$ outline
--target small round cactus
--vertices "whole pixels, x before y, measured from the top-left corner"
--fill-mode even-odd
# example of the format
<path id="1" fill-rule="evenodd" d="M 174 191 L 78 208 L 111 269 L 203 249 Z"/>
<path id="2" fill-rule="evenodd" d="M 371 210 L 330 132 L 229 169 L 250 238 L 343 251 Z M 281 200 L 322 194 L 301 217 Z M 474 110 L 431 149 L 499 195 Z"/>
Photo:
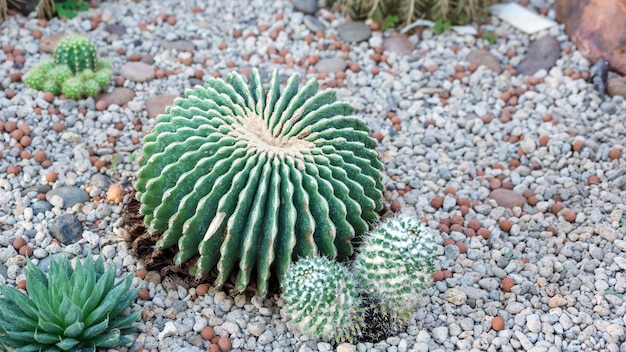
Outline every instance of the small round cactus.
<path id="1" fill-rule="evenodd" d="M 79 35 L 70 35 L 63 38 L 58 44 L 53 54 L 56 65 L 68 65 L 72 72 L 75 74 L 87 69 L 94 71 L 99 68 L 97 51 L 95 45 L 86 37 Z"/>
<path id="2" fill-rule="evenodd" d="M 268 90 L 264 91 L 259 72 L 253 69 L 248 83 L 237 73 L 230 73 L 226 82 L 217 78 L 186 92 L 186 98 L 180 98 L 159 117 L 153 131 L 146 136 L 136 184 L 137 198 L 142 204 L 140 210 L 151 233 L 161 237 L 157 244 L 158 250 L 179 245 L 173 263 L 180 265 L 192 259 L 196 260 L 196 277 L 202 277 L 216 267 L 218 274 L 215 284 L 219 287 L 238 269 L 235 288 L 242 292 L 249 283 L 254 268 L 257 274 L 257 290 L 261 296 L 267 293 L 270 270 L 274 270 L 280 281 L 294 258 L 322 255 L 343 261 L 353 254 L 353 240 L 369 229 L 369 224 L 379 219 L 376 211 L 381 210 L 382 186 L 376 141 L 369 136 L 369 130 L 362 120 L 352 115 L 353 109 L 349 104 L 336 101 L 335 92 L 328 90 L 318 93 L 318 83 L 313 79 L 300 89 L 298 75 L 291 76 L 281 92 L 278 71 L 272 72 Z"/>
<path id="3" fill-rule="evenodd" d="M 350 341 L 359 335 L 362 323 L 361 304 L 357 288 L 357 284 L 351 273 L 344 266 L 325 257 L 303 258 L 291 266 L 285 276 L 282 286 L 282 294 L 286 311 L 302 332 L 312 337 L 318 337 L 326 341 L 334 340 L 335 342 Z"/>
<path id="4" fill-rule="evenodd" d="M 60 85 L 61 85 L 73 75 L 71 69 L 66 65 L 58 65 L 51 69 L 50 74 L 50 78 Z"/>
<path id="5" fill-rule="evenodd" d="M 431 276 L 434 271 L 434 265 L 437 247 L 434 235 L 420 222 L 409 216 L 400 215 L 389 220 L 364 237 L 363 242 L 354 263 L 354 268 L 364 287 L 370 288 L 372 297 L 380 302 L 383 314 L 388 314 L 402 321 L 406 321 L 417 307 L 420 294 L 427 288 L 427 284 L 432 280 Z"/>
<path id="6" fill-rule="evenodd" d="M 84 82 L 78 77 L 69 77 L 64 83 L 62 89 L 62 93 L 66 95 L 67 98 L 72 99 L 79 99 L 83 95 L 84 91 Z"/>

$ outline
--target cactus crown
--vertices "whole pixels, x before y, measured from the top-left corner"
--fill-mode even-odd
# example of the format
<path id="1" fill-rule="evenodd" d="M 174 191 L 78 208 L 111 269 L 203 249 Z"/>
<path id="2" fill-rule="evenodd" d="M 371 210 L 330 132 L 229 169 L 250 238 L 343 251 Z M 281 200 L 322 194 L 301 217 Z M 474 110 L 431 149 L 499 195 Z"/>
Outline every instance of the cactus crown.
<path id="1" fill-rule="evenodd" d="M 136 298 L 139 289 L 130 290 L 132 275 L 115 283 L 115 268 L 105 268 L 101 256 L 94 262 L 89 255 L 82 264 L 79 260 L 73 269 L 67 257 L 63 256 L 58 260 L 51 261 L 49 274 L 45 275 L 38 267 L 28 261 L 25 269 L 28 297 L 13 287 L 0 285 L 0 344 L 8 350 L 12 347 L 19 347 L 18 351 L 76 351 L 85 348 L 106 347 L 111 348 L 129 343 L 129 339 L 123 336 L 134 330 L 132 323 L 138 319 L 139 312 L 123 316 L 123 312 Z"/>
<path id="2" fill-rule="evenodd" d="M 299 260 L 288 269 L 282 287 L 286 310 L 303 333 L 329 341 L 351 341 L 359 332 L 363 317 L 360 313 L 360 299 L 358 295 L 356 282 L 352 275 L 344 266 L 325 257 L 313 257 Z"/>
<path id="3" fill-rule="evenodd" d="M 71 70 L 73 74 L 75 74 L 87 69 L 94 71 L 99 70 L 97 51 L 95 45 L 86 37 L 79 35 L 69 35 L 62 39 L 54 51 L 54 61 L 56 65 L 67 65 Z"/>
<path id="4" fill-rule="evenodd" d="M 400 215 L 389 220 L 364 237 L 364 241 L 354 263 L 354 269 L 365 287 L 369 287 L 374 298 L 381 302 L 383 314 L 389 314 L 405 322 L 418 305 L 419 295 L 427 288 L 427 284 L 432 280 L 437 247 L 433 234 L 420 222 L 408 216 Z"/>
<path id="5" fill-rule="evenodd" d="M 381 209 L 382 185 L 375 140 L 369 136 L 369 129 L 361 120 L 351 115 L 353 107 L 337 101 L 333 90 L 318 93 L 317 81 L 311 80 L 300 90 L 298 75 L 291 76 L 282 92 L 277 71 L 272 72 L 268 90 L 264 91 L 259 72 L 252 70 L 248 84 L 238 73 L 230 73 L 226 82 L 219 79 L 210 79 L 205 86 L 186 91 L 186 98 L 175 100 L 174 105 L 157 118 L 157 126 L 146 136 L 136 184 L 137 198 L 142 204 L 140 209 L 150 230 L 161 237 L 157 244 L 158 249 L 179 245 L 174 261 L 177 266 L 197 256 L 197 276 L 201 277 L 217 266 L 218 274 L 215 285 L 221 286 L 238 267 L 236 290 L 244 290 L 250 281 L 253 268 L 257 270 L 257 290 L 262 295 L 266 294 L 270 268 L 274 268 L 280 280 L 294 258 L 322 255 L 343 260 L 353 253 L 352 239 L 367 231 L 369 224 L 377 219 L 377 210 Z"/>

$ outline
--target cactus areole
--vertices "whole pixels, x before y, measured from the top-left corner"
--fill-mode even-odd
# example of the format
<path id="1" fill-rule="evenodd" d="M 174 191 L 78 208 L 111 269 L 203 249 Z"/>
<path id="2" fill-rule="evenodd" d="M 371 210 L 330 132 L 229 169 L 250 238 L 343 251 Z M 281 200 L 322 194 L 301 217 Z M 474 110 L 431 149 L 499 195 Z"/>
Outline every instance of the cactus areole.
<path id="1" fill-rule="evenodd" d="M 271 75 L 268 88 L 264 89 L 259 73 L 253 69 L 247 82 L 237 73 L 228 74 L 227 80 L 211 79 L 206 84 L 187 91 L 185 98 L 179 98 L 159 117 L 153 131 L 146 136 L 136 184 L 137 198 L 142 204 L 140 210 L 151 233 L 160 236 L 157 250 L 179 245 L 173 262 L 178 265 L 193 259 L 196 277 L 202 277 L 216 267 L 218 274 L 215 284 L 219 288 L 236 269 L 236 289 L 242 291 L 247 287 L 255 269 L 258 294 L 266 295 L 268 280 L 272 271 L 282 279 L 291 262 L 300 257 L 323 255 L 335 259 L 345 259 L 353 253 L 352 240 L 368 230 L 370 224 L 376 220 L 382 197 L 381 165 L 377 158 L 376 141 L 369 136 L 369 130 L 362 120 L 352 115 L 353 109 L 349 104 L 337 101 L 334 90 L 318 91 L 318 83 L 313 79 L 300 88 L 298 75 L 290 77 L 283 90 L 276 70 Z"/>

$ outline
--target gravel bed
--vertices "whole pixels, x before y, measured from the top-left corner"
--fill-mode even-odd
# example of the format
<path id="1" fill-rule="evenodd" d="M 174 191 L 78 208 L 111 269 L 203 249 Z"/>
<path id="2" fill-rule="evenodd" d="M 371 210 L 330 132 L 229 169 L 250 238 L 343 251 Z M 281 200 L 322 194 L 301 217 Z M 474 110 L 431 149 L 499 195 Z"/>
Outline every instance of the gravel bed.
<path id="1" fill-rule="evenodd" d="M 437 35 L 430 29 L 419 30 L 403 40 L 390 31 L 370 30 L 370 24 L 347 31 L 342 14 L 321 8 L 312 16 L 295 10 L 290 0 L 264 1 L 125 1 L 107 0 L 69 20 L 40 21 L 33 17 L 10 16 L 0 28 L 0 283 L 19 287 L 26 254 L 38 265 L 46 268 L 51 258 L 64 252 L 74 259 L 98 252 L 117 268 L 118 277 L 137 273 L 134 285 L 145 289 L 131 310 L 143 312 L 133 344 L 118 351 L 452 351 L 626 351 L 626 225 L 626 103 L 622 96 L 602 96 L 589 84 L 590 64 L 570 41 L 561 25 L 529 36 L 492 16 L 480 30 L 494 32 L 495 42 L 450 31 Z M 282 311 L 280 298 L 226 293 L 145 270 L 143 261 L 131 255 L 123 215 L 130 198 L 143 136 L 155 125 L 154 116 L 177 96 L 202 81 L 234 71 L 245 73 L 255 66 L 265 77 L 275 67 L 286 77 L 294 73 L 319 80 L 322 89 L 335 88 L 339 99 L 353 104 L 380 143 L 378 149 L 384 166 L 385 206 L 389 212 L 402 211 L 417 215 L 438 235 L 440 245 L 434 282 L 421 299 L 421 306 L 402 332 L 383 341 L 334 345 L 300 335 Z M 60 33 L 85 33 L 114 65 L 114 82 L 109 89 L 111 96 L 77 101 L 65 100 L 25 87 L 19 75 L 50 55 L 44 51 L 47 41 Z M 554 36 L 557 62 L 528 76 L 516 73 L 534 40 Z M 554 20 L 554 1 L 530 1 L 530 7 L 548 10 L 546 15 Z M 481 54 L 478 65 L 472 55 Z"/>

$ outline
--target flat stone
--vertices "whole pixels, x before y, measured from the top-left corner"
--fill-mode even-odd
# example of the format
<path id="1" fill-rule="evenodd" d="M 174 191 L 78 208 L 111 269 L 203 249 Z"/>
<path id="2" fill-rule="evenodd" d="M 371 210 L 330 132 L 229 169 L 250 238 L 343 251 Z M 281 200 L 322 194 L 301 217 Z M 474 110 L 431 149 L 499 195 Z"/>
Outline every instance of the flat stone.
<path id="1" fill-rule="evenodd" d="M 496 72 L 501 72 L 501 67 L 499 61 L 495 56 L 484 49 L 479 49 L 471 52 L 467 57 L 467 59 L 470 64 L 474 64 L 478 66 L 484 66 L 490 70 Z"/>
<path id="2" fill-rule="evenodd" d="M 345 70 L 347 66 L 347 62 L 343 59 L 339 58 L 329 58 L 325 59 L 321 59 L 315 66 L 316 70 L 321 73 L 333 73 L 342 71 L 346 71 Z"/>
<path id="3" fill-rule="evenodd" d="M 30 207 L 33 209 L 33 215 L 43 214 L 47 211 L 51 211 L 53 207 L 48 201 L 40 200 L 39 201 L 33 202 Z"/>
<path id="4" fill-rule="evenodd" d="M 126 34 L 126 27 L 122 25 L 111 23 L 105 26 L 104 30 L 112 34 L 114 34 L 120 36 Z"/>
<path id="5" fill-rule="evenodd" d="M 102 100 L 108 103 L 106 105 L 110 105 L 114 104 L 119 106 L 123 106 L 134 98 L 135 94 L 133 90 L 128 88 L 122 87 L 116 87 L 110 92 L 103 93 L 99 95 L 98 100 Z"/>
<path id="6" fill-rule="evenodd" d="M 55 49 L 59 41 L 68 34 L 64 32 L 61 33 L 53 34 L 42 38 L 39 43 L 39 50 L 45 53 L 52 53 Z"/>
<path id="7" fill-rule="evenodd" d="M 314 14 L 317 10 L 318 7 L 317 0 L 292 0 L 295 9 L 306 14 Z"/>
<path id="8" fill-rule="evenodd" d="M 75 187 L 67 186 L 69 187 L 61 187 L 50 190 L 46 195 L 46 200 L 52 203 L 53 197 L 57 196 L 61 198 L 62 202 L 61 207 L 66 208 L 70 208 L 76 204 L 88 202 L 90 198 L 87 192 L 82 189 Z"/>
<path id="9" fill-rule="evenodd" d="M 564 298 L 560 296 L 554 296 L 552 297 L 551 297 L 548 303 L 548 306 L 551 308 L 561 307 L 562 306 L 567 305 L 567 300 Z"/>
<path id="10" fill-rule="evenodd" d="M 155 76 L 155 73 L 153 67 L 145 63 L 141 62 L 129 62 L 122 66 L 120 70 L 121 75 L 130 80 L 136 82 L 144 82 L 152 80 Z"/>
<path id="11" fill-rule="evenodd" d="M 194 50 L 195 48 L 194 44 L 188 41 L 184 40 L 176 40 L 174 41 L 166 41 L 162 42 L 162 47 L 166 49 L 173 49 L 179 51 L 183 51 Z"/>
<path id="12" fill-rule="evenodd" d="M 415 45 L 409 41 L 406 35 L 396 35 L 394 36 L 388 37 L 383 40 L 383 47 L 385 51 L 389 52 L 393 52 L 401 54 L 410 55 L 415 49 Z"/>
<path id="13" fill-rule="evenodd" d="M 363 22 L 347 22 L 337 27 L 337 29 L 339 36 L 343 41 L 350 42 L 354 43 L 369 39 L 371 35 L 371 30 L 369 26 Z"/>
<path id="14" fill-rule="evenodd" d="M 74 243 L 78 241 L 81 237 L 83 230 L 83 225 L 74 214 L 64 214 L 53 220 L 49 225 L 48 228 L 53 237 L 54 237 L 62 243 L 66 245 Z"/>
<path id="15" fill-rule="evenodd" d="M 166 107 L 172 105 L 173 105 L 174 99 L 179 96 L 173 95 L 160 95 L 154 97 L 150 99 L 146 102 L 146 110 L 148 113 L 149 118 L 154 118 L 161 114 L 165 113 Z"/>
<path id="16" fill-rule="evenodd" d="M 548 71 L 554 66 L 561 55 L 561 49 L 560 44 L 554 36 L 545 36 L 531 43 L 525 56 L 517 67 L 517 73 L 531 76 L 541 69 Z"/>
<path id="17" fill-rule="evenodd" d="M 312 32 L 315 33 L 319 32 L 323 32 L 326 30 L 326 26 L 315 17 L 311 15 L 305 15 L 303 18 L 304 25 Z"/>
<path id="18" fill-rule="evenodd" d="M 511 209 L 517 207 L 522 208 L 526 202 L 526 198 L 514 191 L 502 188 L 492 191 L 488 196 L 489 199 L 494 199 L 499 206 Z"/>

